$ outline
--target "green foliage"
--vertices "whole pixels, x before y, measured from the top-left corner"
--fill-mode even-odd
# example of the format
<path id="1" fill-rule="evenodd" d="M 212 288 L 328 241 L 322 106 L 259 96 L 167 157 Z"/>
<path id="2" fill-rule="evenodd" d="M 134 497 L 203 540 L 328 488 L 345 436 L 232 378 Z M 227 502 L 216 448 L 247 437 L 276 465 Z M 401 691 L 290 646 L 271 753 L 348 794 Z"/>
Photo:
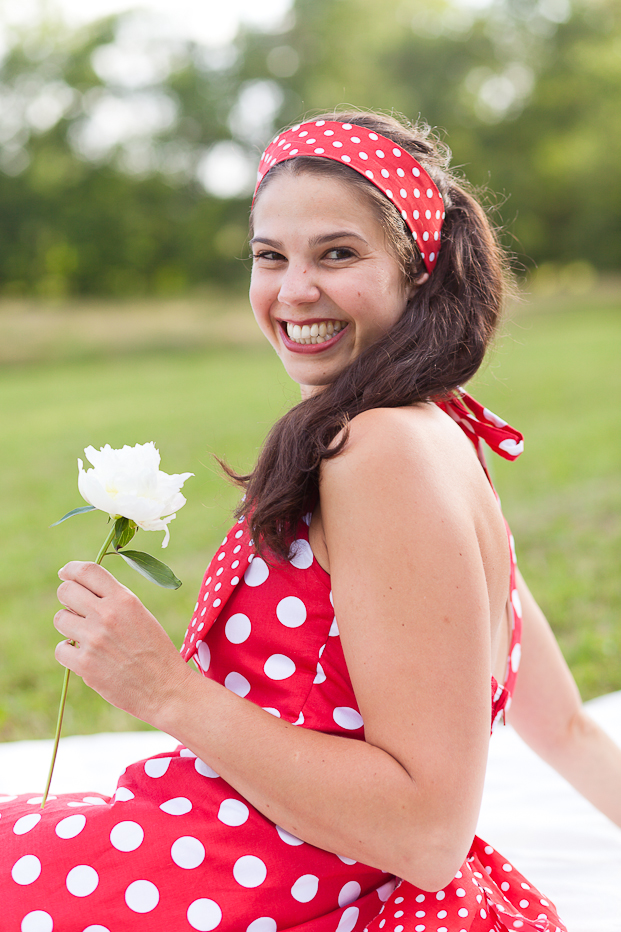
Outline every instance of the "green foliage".
<path id="1" fill-rule="evenodd" d="M 243 28 L 232 46 L 217 53 L 188 42 L 163 45 L 167 66 L 137 87 L 108 76 L 100 64 L 127 27 L 127 16 L 112 17 L 71 34 L 43 27 L 9 49 L 0 66 L 0 293 L 38 295 L 59 299 L 69 294 L 176 295 L 207 282 L 240 287 L 245 278 L 242 263 L 248 206 L 246 197 L 215 198 L 198 182 L 204 158 L 220 143 L 230 140 L 253 162 L 274 129 L 307 113 L 347 104 L 402 112 L 438 127 L 472 183 L 500 192 L 500 215 L 509 244 L 526 270 L 545 262 L 564 266 L 580 260 L 589 269 L 616 270 L 621 258 L 621 221 L 617 207 L 621 197 L 621 9 L 615 0 L 501 0 L 477 9 L 443 0 L 294 0 L 291 14 L 274 33 Z M 109 124 L 118 108 L 140 120 L 153 113 L 152 129 L 103 145 L 91 133 L 93 121 L 107 107 Z"/>

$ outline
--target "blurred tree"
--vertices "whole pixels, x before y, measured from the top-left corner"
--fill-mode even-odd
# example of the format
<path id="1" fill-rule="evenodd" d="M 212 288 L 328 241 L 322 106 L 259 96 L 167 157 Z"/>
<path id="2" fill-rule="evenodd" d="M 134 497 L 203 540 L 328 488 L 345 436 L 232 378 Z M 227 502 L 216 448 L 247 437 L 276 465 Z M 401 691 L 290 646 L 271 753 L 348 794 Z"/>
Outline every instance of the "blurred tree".
<path id="1" fill-rule="evenodd" d="M 13 44 L 0 66 L 0 291 L 60 296 L 70 293 L 176 293 L 205 281 L 232 286 L 247 279 L 241 262 L 247 217 L 247 198 L 259 152 L 276 127 L 311 112 L 345 104 L 399 111 L 438 126 L 471 181 L 501 192 L 501 212 L 513 246 L 529 269 L 533 263 L 585 261 L 600 269 L 618 269 L 621 251 L 621 11 L 616 0 L 498 0 L 481 9 L 447 0 L 294 0 L 291 12 L 275 32 L 243 28 L 232 46 L 217 50 L 152 33 L 140 12 L 109 18 L 71 35 L 48 25 Z"/>
<path id="2" fill-rule="evenodd" d="M 279 68 L 284 68 L 286 90 L 279 116 L 283 124 L 300 115 L 350 102 L 358 106 L 399 111 L 414 119 L 421 117 L 440 130 L 471 182 L 501 192 L 501 213 L 510 234 L 509 243 L 530 269 L 536 263 L 586 261 L 601 269 L 619 269 L 621 259 L 621 13 L 617 0 L 584 0 L 571 6 L 569 0 L 497 0 L 484 9 L 451 4 L 448 0 L 383 0 L 381 5 L 371 0 L 296 0 L 296 22 L 286 35 L 264 36 L 248 33 L 241 37 L 240 55 L 248 81 L 251 75 L 279 76 Z"/>

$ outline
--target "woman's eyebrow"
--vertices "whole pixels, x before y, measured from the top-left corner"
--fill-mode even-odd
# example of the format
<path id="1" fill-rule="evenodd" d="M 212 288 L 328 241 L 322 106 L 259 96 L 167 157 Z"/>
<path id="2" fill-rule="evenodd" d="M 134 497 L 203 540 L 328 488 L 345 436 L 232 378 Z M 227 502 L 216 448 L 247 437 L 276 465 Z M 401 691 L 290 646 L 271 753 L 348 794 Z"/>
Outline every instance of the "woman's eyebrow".
<path id="1" fill-rule="evenodd" d="M 336 232 L 327 234 L 320 236 L 312 237 L 309 241 L 309 246 L 314 247 L 319 246 L 337 239 L 348 238 L 355 238 L 368 245 L 367 241 L 360 235 L 352 231 L 338 231 Z M 260 236 L 255 236 L 249 241 L 249 245 L 259 242 L 277 248 L 282 248 L 282 243 Z"/>

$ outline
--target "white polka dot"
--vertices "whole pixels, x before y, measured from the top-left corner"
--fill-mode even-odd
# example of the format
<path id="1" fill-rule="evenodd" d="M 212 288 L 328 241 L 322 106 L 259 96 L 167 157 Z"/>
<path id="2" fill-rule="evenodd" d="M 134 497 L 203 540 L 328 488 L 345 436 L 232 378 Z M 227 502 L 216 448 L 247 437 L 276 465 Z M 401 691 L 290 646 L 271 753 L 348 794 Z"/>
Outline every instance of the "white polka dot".
<path id="1" fill-rule="evenodd" d="M 37 856 L 29 854 L 21 857 L 14 863 L 11 873 L 14 882 L 23 886 L 29 885 L 38 879 L 41 873 L 41 862 Z"/>
<path id="2" fill-rule="evenodd" d="M 271 707 L 263 707 L 263 710 L 266 711 L 275 717 L 280 718 L 281 716 L 280 712 L 278 709 Z"/>
<path id="3" fill-rule="evenodd" d="M 296 628 L 302 625 L 306 621 L 307 615 L 307 611 L 303 601 L 299 598 L 295 596 L 287 596 L 278 603 L 276 610 L 276 614 L 279 621 L 285 626 L 289 628 Z"/>
<path id="4" fill-rule="evenodd" d="M 466 891 L 462 888 L 460 887 L 455 890 L 455 894 L 456 896 L 461 898 L 465 896 L 466 896 Z"/>
<path id="5" fill-rule="evenodd" d="M 377 888 L 377 893 L 379 897 L 382 902 L 386 902 L 389 898 L 394 890 L 396 886 L 396 879 L 393 878 L 384 884 Z"/>
<path id="6" fill-rule="evenodd" d="M 296 901 L 303 903 L 308 903 L 317 895 L 319 880 L 317 876 L 310 874 L 305 874 L 298 878 L 291 888 L 291 894 Z"/>
<path id="7" fill-rule="evenodd" d="M 192 802 L 188 799 L 184 797 L 177 797 L 160 804 L 159 808 L 163 811 L 172 815 L 182 815 L 186 814 L 192 810 Z"/>
<path id="8" fill-rule="evenodd" d="M 458 916 L 462 918 L 464 918 L 468 916 L 468 910 L 463 907 L 458 910 Z"/>
<path id="9" fill-rule="evenodd" d="M 194 765 L 197 772 L 203 776 L 211 778 L 217 778 L 220 776 L 212 768 L 203 761 L 201 759 L 197 758 Z"/>
<path id="10" fill-rule="evenodd" d="M 256 587 L 264 583 L 267 579 L 269 575 L 269 569 L 265 561 L 259 557 L 255 557 L 244 573 L 244 580 L 247 585 L 252 587 Z"/>
<path id="11" fill-rule="evenodd" d="M 23 835 L 31 831 L 38 823 L 41 819 L 41 814 L 37 813 L 34 813 L 18 818 L 13 827 L 13 832 L 17 835 Z"/>
<path id="12" fill-rule="evenodd" d="M 517 644 L 515 644 L 511 653 L 511 666 L 513 673 L 517 672 L 520 664 L 521 656 L 521 646 L 518 642 Z"/>
<path id="13" fill-rule="evenodd" d="M 503 871 L 507 872 L 511 872 L 513 868 L 512 867 L 509 863 L 505 863 L 502 867 Z"/>
<path id="14" fill-rule="evenodd" d="M 299 846 L 305 843 L 296 836 L 288 832 L 278 825 L 275 825 L 278 834 L 282 841 L 289 845 L 294 846 Z"/>
<path id="15" fill-rule="evenodd" d="M 197 646 L 198 662 L 203 673 L 207 673 L 207 671 L 211 662 L 211 652 L 207 644 L 203 641 L 199 641 Z"/>
<path id="16" fill-rule="evenodd" d="M 0 795 L 0 804 L 7 803 L 15 800 L 18 797 L 15 795 Z M 50 798 L 52 797 L 47 797 Z"/>
<path id="17" fill-rule="evenodd" d="M 134 798 L 133 792 L 126 787 L 119 787 L 116 791 L 115 796 L 115 800 L 120 801 L 126 801 L 130 800 Z"/>
<path id="18" fill-rule="evenodd" d="M 120 851 L 127 852 L 136 850 L 141 845 L 144 838 L 144 832 L 141 826 L 137 823 L 133 821 L 123 821 L 116 824 L 112 829 L 110 833 L 110 841 L 114 848 Z"/>
<path id="19" fill-rule="evenodd" d="M 517 589 L 514 589 L 511 595 L 511 599 L 516 613 L 521 619 L 522 615 L 522 609 L 521 600 Z"/>
<path id="20" fill-rule="evenodd" d="M 400 189 L 400 194 L 401 198 L 407 198 L 407 192 L 404 188 Z"/>
<path id="21" fill-rule="evenodd" d="M 43 796 L 36 796 L 27 800 L 27 804 L 34 805 L 40 805 L 43 801 Z M 57 799 L 57 796 L 50 795 L 46 798 L 51 801 Z M 14 797 L 6 798 L 3 800 L 0 799 L 0 802 L 5 801 L 5 802 L 11 799 L 15 799 L 18 797 L 12 796 Z"/>
<path id="22" fill-rule="evenodd" d="M 247 615 L 240 613 L 236 613 L 229 618 L 225 626 L 225 635 L 229 642 L 235 644 L 240 644 L 246 641 L 250 635 L 251 631 L 251 622 Z"/>
<path id="23" fill-rule="evenodd" d="M 342 914 L 335 932 L 352 932 L 356 925 L 359 915 L 359 911 L 358 907 L 349 906 Z"/>
<path id="24" fill-rule="evenodd" d="M 329 636 L 334 637 L 339 635 L 339 630 L 337 620 L 335 616 L 334 618 L 329 631 Z"/>
<path id="25" fill-rule="evenodd" d="M 317 670 L 316 675 L 313 681 L 314 684 L 320 684 L 326 681 L 326 675 L 321 664 L 317 662 Z"/>
<path id="26" fill-rule="evenodd" d="M 440 919 L 445 919 L 448 914 L 446 910 L 440 910 L 437 914 L 437 918 Z M 399 915 L 403 915 L 402 911 Z"/>
<path id="27" fill-rule="evenodd" d="M 504 891 L 502 892 L 506 892 L 510 889 L 510 885 L 509 883 L 505 881 L 506 882 L 501 883 L 501 889 Z"/>
<path id="28" fill-rule="evenodd" d="M 98 886 L 99 882 L 99 876 L 96 870 L 88 865 L 78 865 L 69 871 L 66 878 L 66 887 L 71 894 L 77 897 L 86 897 L 93 893 Z"/>
<path id="29" fill-rule="evenodd" d="M 266 676 L 273 680 L 282 680 L 286 679 L 294 674 L 296 670 L 295 663 L 289 658 L 282 654 L 272 654 L 266 661 L 263 668 Z"/>
<path id="30" fill-rule="evenodd" d="M 192 836 L 182 836 L 175 841 L 171 847 L 171 856 L 173 861 L 180 867 L 184 869 L 194 869 L 202 864 L 205 857 L 205 849 L 202 843 L 196 838 Z"/>
<path id="31" fill-rule="evenodd" d="M 250 923 L 245 932 L 277 932 L 277 925 L 276 921 L 268 917 L 261 917 Z"/>
<path id="32" fill-rule="evenodd" d="M 420 894 L 416 896 L 416 902 L 422 903 L 425 899 L 425 895 L 424 894 Z"/>
<path id="33" fill-rule="evenodd" d="M 343 886 L 340 891 L 338 897 L 338 905 L 341 907 L 349 905 L 359 898 L 361 891 L 361 885 L 355 881 L 350 881 Z"/>
<path id="34" fill-rule="evenodd" d="M 169 766 L 171 759 L 170 757 L 165 757 L 163 758 L 153 758 L 145 761 L 144 770 L 147 775 L 152 778 L 159 778 L 165 774 Z"/>
<path id="35" fill-rule="evenodd" d="M 250 691 L 250 683 L 243 675 L 237 672 L 231 672 L 226 676 L 224 683 L 225 687 L 239 696 L 244 698 Z"/>
<path id="36" fill-rule="evenodd" d="M 351 866 L 357 863 L 357 861 L 353 859 L 341 855 L 337 855 L 337 856 L 343 863 Z"/>
<path id="37" fill-rule="evenodd" d="M 349 707 L 336 707 L 333 712 L 333 720 L 341 727 L 348 730 L 355 730 L 363 726 L 363 721 L 359 712 Z"/>
<path id="38" fill-rule="evenodd" d="M 189 905 L 187 912 L 187 920 L 190 925 L 199 932 L 210 932 L 218 927 L 222 919 L 222 911 L 216 902 L 210 899 L 204 898 L 200 898 Z"/>
<path id="39" fill-rule="evenodd" d="M 429 187 L 426 191 L 427 197 L 431 199 L 433 196 L 433 190 L 430 188 Z"/>
<path id="40" fill-rule="evenodd" d="M 230 798 L 224 800 L 220 805 L 218 813 L 218 819 L 223 823 L 229 826 L 239 826 L 245 823 L 249 817 L 249 809 L 241 800 Z"/>
<path id="41" fill-rule="evenodd" d="M 83 930 L 83 932 L 111 932 L 108 928 L 98 924 L 90 925 Z"/>
<path id="42" fill-rule="evenodd" d="M 289 562 L 295 567 L 299 569 L 307 569 L 312 565 L 314 557 L 309 542 L 303 539 L 296 539 L 292 544 L 289 553 Z"/>
<path id="43" fill-rule="evenodd" d="M 445 891 L 441 890 L 436 893 L 436 899 L 438 900 L 442 900 L 444 899 L 446 895 Z"/>
<path id="44" fill-rule="evenodd" d="M 519 903 L 520 908 L 527 908 L 530 904 L 528 900 L 524 899 L 522 899 Z"/>
<path id="45" fill-rule="evenodd" d="M 52 932 L 53 928 L 53 921 L 51 916 L 46 912 L 42 910 L 34 910 L 23 917 L 20 928 L 22 932 Z"/>
<path id="46" fill-rule="evenodd" d="M 304 724 L 304 720 L 305 722 L 304 716 L 302 712 L 300 712 L 296 721 L 292 724 L 296 725 L 300 725 Z"/>
<path id="47" fill-rule="evenodd" d="M 260 886 L 264 881 L 267 875 L 267 868 L 263 861 L 258 857 L 251 855 L 245 855 L 237 860 L 233 868 L 233 874 L 235 879 L 239 885 L 248 888 L 254 888 Z"/>
<path id="48" fill-rule="evenodd" d="M 143 914 L 151 911 L 158 905 L 159 899 L 159 890 L 153 883 L 147 880 L 136 880 L 129 885 L 125 892 L 125 901 L 128 907 L 134 912 Z"/>

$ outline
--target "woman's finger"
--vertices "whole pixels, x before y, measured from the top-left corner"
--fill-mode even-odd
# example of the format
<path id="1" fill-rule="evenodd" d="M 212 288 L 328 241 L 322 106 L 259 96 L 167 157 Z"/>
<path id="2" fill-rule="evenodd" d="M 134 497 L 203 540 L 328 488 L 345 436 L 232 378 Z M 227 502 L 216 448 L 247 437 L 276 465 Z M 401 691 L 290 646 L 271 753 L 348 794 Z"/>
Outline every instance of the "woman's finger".
<path id="1" fill-rule="evenodd" d="M 74 581 L 100 598 L 111 595 L 120 589 L 126 589 L 108 571 L 98 564 L 87 562 L 71 561 L 61 568 L 58 574 L 62 581 Z"/>
<path id="2" fill-rule="evenodd" d="M 56 645 L 55 652 L 55 658 L 59 664 L 74 671 L 79 655 L 79 644 L 73 644 L 68 640 L 63 640 Z"/>
<path id="3" fill-rule="evenodd" d="M 58 601 L 67 609 L 75 613 L 84 617 L 90 612 L 96 610 L 101 601 L 100 597 L 95 595 L 91 590 L 85 588 L 77 582 L 70 580 L 61 582 L 57 590 Z"/>
<path id="4" fill-rule="evenodd" d="M 53 621 L 55 627 L 59 633 L 69 640 L 77 641 L 79 638 L 85 618 L 67 609 L 62 609 L 55 614 Z"/>

